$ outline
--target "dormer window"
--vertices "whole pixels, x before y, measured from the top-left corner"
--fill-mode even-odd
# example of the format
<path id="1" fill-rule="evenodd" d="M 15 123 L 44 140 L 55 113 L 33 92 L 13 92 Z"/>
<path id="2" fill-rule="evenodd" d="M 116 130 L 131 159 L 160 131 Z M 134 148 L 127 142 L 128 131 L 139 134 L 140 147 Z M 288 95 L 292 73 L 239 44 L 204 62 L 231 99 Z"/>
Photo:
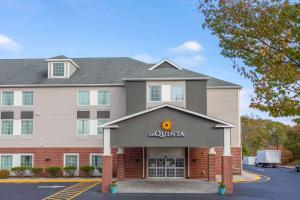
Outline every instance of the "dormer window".
<path id="1" fill-rule="evenodd" d="M 52 73 L 53 71 L 52 77 L 57 78 L 64 77 L 66 76 L 65 63 L 63 62 L 54 62 L 52 66 Z"/>
<path id="2" fill-rule="evenodd" d="M 62 55 L 54 57 L 50 58 L 49 58 L 46 60 L 48 64 L 48 78 L 70 78 L 74 72 L 75 73 L 79 68 L 79 66 L 71 59 L 65 56 Z"/>

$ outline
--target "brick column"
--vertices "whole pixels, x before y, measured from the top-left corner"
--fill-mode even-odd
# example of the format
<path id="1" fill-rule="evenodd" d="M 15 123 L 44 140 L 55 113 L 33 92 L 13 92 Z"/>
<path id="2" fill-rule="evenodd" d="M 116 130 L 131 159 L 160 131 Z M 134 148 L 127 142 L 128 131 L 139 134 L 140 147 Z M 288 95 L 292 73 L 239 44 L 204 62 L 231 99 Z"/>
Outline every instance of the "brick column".
<path id="1" fill-rule="evenodd" d="M 117 179 L 120 180 L 124 180 L 125 178 L 125 154 L 123 153 L 118 153 L 117 156 Z"/>
<path id="2" fill-rule="evenodd" d="M 112 182 L 112 156 L 110 155 L 103 155 L 102 158 L 102 192 L 105 193 L 109 192 L 109 186 Z"/>
<path id="3" fill-rule="evenodd" d="M 222 174 L 222 182 L 226 187 L 226 193 L 232 193 L 233 191 L 233 169 L 232 156 L 223 155 L 222 158 L 222 168 L 221 166 Z"/>
<path id="4" fill-rule="evenodd" d="M 216 180 L 216 153 L 214 149 L 215 148 L 210 148 L 208 156 L 208 181 L 211 182 L 215 182 Z"/>

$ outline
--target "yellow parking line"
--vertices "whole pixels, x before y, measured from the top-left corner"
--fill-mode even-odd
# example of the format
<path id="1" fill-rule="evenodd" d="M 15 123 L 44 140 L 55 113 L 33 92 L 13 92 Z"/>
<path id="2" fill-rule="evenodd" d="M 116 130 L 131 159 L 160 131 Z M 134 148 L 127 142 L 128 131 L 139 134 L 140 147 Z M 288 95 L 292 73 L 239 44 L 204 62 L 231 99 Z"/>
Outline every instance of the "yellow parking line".
<path id="1" fill-rule="evenodd" d="M 78 183 L 85 182 L 89 183 L 94 182 L 98 182 L 102 180 L 92 179 L 39 179 L 41 180 L 37 179 L 0 179 L 0 183 L 68 183 L 66 182 L 74 183 Z"/>
<path id="2" fill-rule="evenodd" d="M 88 183 L 78 183 L 65 189 L 58 192 L 50 196 L 43 199 L 41 200 L 57 200 L 61 199 L 66 200 L 70 200 L 78 196 L 84 192 L 94 187 L 100 183 L 98 182 L 92 182 Z"/>

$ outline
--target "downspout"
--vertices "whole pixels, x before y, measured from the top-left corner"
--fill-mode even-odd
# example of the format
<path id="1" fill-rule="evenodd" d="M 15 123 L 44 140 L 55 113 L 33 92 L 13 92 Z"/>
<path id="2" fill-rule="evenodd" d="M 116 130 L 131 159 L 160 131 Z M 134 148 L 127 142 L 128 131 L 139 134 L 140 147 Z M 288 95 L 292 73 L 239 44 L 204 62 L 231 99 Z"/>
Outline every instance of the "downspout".
<path id="1" fill-rule="evenodd" d="M 144 146 L 143 148 L 143 180 L 145 177 L 145 159 L 144 150 Z"/>
<path id="2" fill-rule="evenodd" d="M 188 167 L 187 165 L 188 171 L 188 178 L 190 178 L 190 155 L 189 157 L 190 151 L 190 147 L 188 147 L 188 154 L 187 152 L 188 156 L 187 154 L 188 160 Z"/>

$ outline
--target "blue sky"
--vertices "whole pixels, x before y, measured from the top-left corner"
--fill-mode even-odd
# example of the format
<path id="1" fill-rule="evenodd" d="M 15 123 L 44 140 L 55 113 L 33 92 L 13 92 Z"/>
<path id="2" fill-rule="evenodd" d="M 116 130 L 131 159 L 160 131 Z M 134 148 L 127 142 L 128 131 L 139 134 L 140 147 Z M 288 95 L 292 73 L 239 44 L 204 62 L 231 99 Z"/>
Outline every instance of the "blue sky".
<path id="1" fill-rule="evenodd" d="M 243 89 L 241 93 L 241 114 L 257 115 L 263 118 L 269 118 L 268 114 L 248 108 L 252 91 L 251 83 L 239 75 L 233 68 L 230 60 L 221 56 L 217 38 L 211 34 L 209 30 L 202 30 L 203 18 L 197 9 L 198 0 L 155 0 L 149 1 L 127 0 L 53 0 L 49 1 L 41 0 L 0 0 L 0 58 L 46 58 L 61 54 L 71 57 L 102 57 L 129 56 L 147 62 L 154 63 L 166 58 L 183 67 L 242 85 Z M 290 124 L 291 120 L 287 117 L 275 120 Z"/>

